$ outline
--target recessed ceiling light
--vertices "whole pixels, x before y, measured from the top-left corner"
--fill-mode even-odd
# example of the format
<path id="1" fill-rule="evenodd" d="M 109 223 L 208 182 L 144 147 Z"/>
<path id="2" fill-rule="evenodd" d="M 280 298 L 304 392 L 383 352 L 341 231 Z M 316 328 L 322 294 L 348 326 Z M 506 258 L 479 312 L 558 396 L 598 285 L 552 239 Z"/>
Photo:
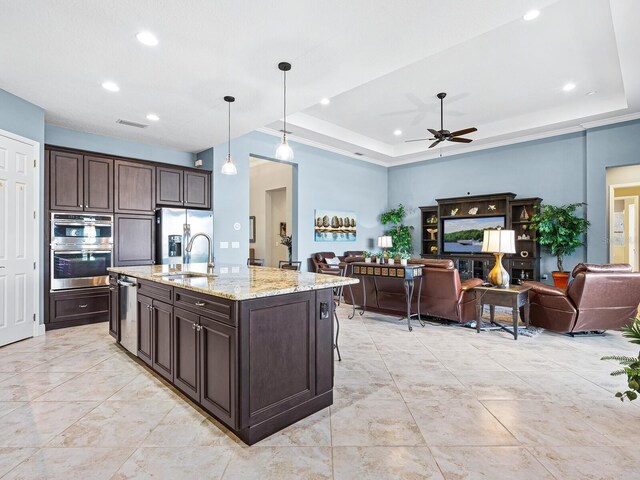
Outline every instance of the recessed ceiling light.
<path id="1" fill-rule="evenodd" d="M 527 21 L 531 21 L 535 19 L 540 15 L 540 11 L 535 9 L 527 12 L 523 17 L 524 20 Z"/>
<path id="2" fill-rule="evenodd" d="M 397 129 L 392 133 L 396 136 L 398 136 L 402 135 L 402 131 L 399 129 Z"/>
<path id="3" fill-rule="evenodd" d="M 585 94 L 588 96 L 592 96 L 598 93 L 596 92 L 598 91 L 590 91 Z"/>
<path id="4" fill-rule="evenodd" d="M 563 86 L 563 91 L 568 92 L 574 90 L 576 87 L 577 86 L 573 83 L 568 83 Z"/>
<path id="5" fill-rule="evenodd" d="M 141 43 L 148 46 L 154 46 L 158 45 L 159 42 L 156 36 L 150 32 L 146 31 L 141 31 L 143 32 L 139 32 L 136 36 L 137 40 Z"/>
<path id="6" fill-rule="evenodd" d="M 324 98 L 320 100 L 320 104 L 323 105 L 329 105 L 330 103 L 330 99 L 326 98 Z"/>
<path id="7" fill-rule="evenodd" d="M 113 92 L 117 92 L 120 90 L 119 86 L 115 83 L 111 81 L 106 81 L 102 83 L 102 87 L 107 90 Z"/>
<path id="8" fill-rule="evenodd" d="M 150 114 L 147 115 L 146 118 L 151 121 L 159 121 L 160 119 L 158 115 L 150 113 Z"/>

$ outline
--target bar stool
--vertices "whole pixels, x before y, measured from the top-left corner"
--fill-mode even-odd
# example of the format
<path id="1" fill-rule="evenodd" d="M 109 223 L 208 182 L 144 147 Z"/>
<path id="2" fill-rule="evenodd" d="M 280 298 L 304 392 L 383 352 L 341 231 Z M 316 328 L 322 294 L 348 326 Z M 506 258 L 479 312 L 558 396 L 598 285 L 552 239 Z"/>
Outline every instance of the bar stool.
<path id="1" fill-rule="evenodd" d="M 282 269 L 300 271 L 302 262 L 300 261 L 279 261 L 279 268 Z"/>
<path id="2" fill-rule="evenodd" d="M 247 266 L 264 266 L 265 261 L 264 259 L 254 258 L 248 258 L 247 261 Z"/>

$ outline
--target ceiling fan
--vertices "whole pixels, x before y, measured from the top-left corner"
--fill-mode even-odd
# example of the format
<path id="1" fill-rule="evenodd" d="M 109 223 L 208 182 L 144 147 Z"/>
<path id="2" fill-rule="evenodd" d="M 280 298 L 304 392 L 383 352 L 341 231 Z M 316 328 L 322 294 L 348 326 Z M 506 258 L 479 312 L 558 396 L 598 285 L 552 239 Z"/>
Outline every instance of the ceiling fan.
<path id="1" fill-rule="evenodd" d="M 443 92 L 436 95 L 440 99 L 441 107 L 441 128 L 439 131 L 434 129 L 429 128 L 428 131 L 433 134 L 433 138 L 427 138 L 408 140 L 405 143 L 412 142 L 430 140 L 435 140 L 428 148 L 434 147 L 445 140 L 448 141 L 460 143 L 471 143 L 473 139 L 463 138 L 460 136 L 477 131 L 477 128 L 473 127 L 451 132 L 449 130 L 445 130 L 443 126 L 443 101 L 447 94 Z"/>

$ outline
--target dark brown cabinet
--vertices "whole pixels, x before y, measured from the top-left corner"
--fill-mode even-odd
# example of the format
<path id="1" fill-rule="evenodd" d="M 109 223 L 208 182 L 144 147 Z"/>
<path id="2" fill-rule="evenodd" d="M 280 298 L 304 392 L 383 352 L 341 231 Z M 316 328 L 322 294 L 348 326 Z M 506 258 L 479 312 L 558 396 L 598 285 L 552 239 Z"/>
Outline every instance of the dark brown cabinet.
<path id="1" fill-rule="evenodd" d="M 151 350 L 152 356 L 152 368 L 167 380 L 173 382 L 173 342 L 174 338 L 173 331 L 174 326 L 173 317 L 173 306 L 154 300 L 153 299 L 151 308 L 152 332 L 152 346 Z"/>
<path id="2" fill-rule="evenodd" d="M 109 293 L 109 334 L 118 341 L 120 341 L 120 327 L 119 304 L 119 292 L 117 282 L 113 276 L 110 276 Z"/>
<path id="3" fill-rule="evenodd" d="M 152 299 L 138 294 L 137 299 L 138 336 L 137 347 L 138 357 L 146 363 L 152 366 Z"/>
<path id="4" fill-rule="evenodd" d="M 150 265 L 155 263 L 155 217 L 140 215 L 115 215 L 115 230 L 114 263 L 116 266 L 139 265 Z"/>
<path id="5" fill-rule="evenodd" d="M 99 212 L 113 212 L 113 195 L 114 191 L 113 180 L 113 160 L 108 158 L 84 156 L 84 208 L 86 211 Z"/>
<path id="6" fill-rule="evenodd" d="M 156 204 L 164 206 L 182 206 L 188 208 L 210 209 L 210 176 L 208 173 L 177 169 L 173 168 L 156 167 Z"/>
<path id="7" fill-rule="evenodd" d="M 50 206 L 51 210 L 77 211 L 113 212 L 113 159 L 84 155 L 75 153 L 52 151 L 49 156 L 50 168 L 49 180 L 50 184 Z"/>
<path id="8" fill-rule="evenodd" d="M 188 208 L 198 208 L 209 209 L 211 206 L 210 197 L 211 193 L 210 180 L 210 175 L 207 173 L 196 172 L 185 170 L 184 173 L 184 206 Z"/>
<path id="9" fill-rule="evenodd" d="M 80 211 L 84 211 L 84 158 L 82 154 L 53 151 L 51 151 L 49 156 L 50 199 L 50 208 L 53 210 Z"/>
<path id="10" fill-rule="evenodd" d="M 174 384 L 178 388 L 193 400 L 199 403 L 200 397 L 200 381 L 198 368 L 199 364 L 199 350 L 197 328 L 199 324 L 199 319 L 198 315 L 178 308 L 174 308 L 174 352 L 173 356 L 174 362 Z"/>
<path id="11" fill-rule="evenodd" d="M 109 289 L 105 287 L 92 288 L 54 292 L 50 294 L 49 305 L 49 322 L 57 327 L 61 327 L 106 321 L 109 320 L 110 304 Z"/>
<path id="12" fill-rule="evenodd" d="M 155 211 L 155 166 L 141 163 L 116 160 L 115 165 L 115 213 L 125 213 L 145 215 L 153 215 Z"/>

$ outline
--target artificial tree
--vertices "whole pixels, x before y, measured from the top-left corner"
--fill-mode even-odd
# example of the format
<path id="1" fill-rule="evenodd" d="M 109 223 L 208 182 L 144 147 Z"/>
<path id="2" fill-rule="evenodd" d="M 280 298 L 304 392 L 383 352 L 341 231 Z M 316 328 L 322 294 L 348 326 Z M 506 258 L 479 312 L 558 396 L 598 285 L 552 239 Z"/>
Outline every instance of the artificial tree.
<path id="1" fill-rule="evenodd" d="M 584 244 L 584 235 L 590 225 L 588 221 L 575 215 L 575 210 L 584 204 L 580 202 L 561 206 L 543 205 L 535 208 L 539 209 L 531 218 L 532 229 L 537 230 L 537 241 L 547 252 L 556 257 L 558 271 L 564 273 L 563 264 L 564 257 L 573 253 L 576 249 Z"/>
<path id="2" fill-rule="evenodd" d="M 412 233 L 413 227 L 411 226 L 404 225 L 404 219 L 406 215 L 405 207 L 401 204 L 399 204 L 398 208 L 390 210 L 381 214 L 380 216 L 380 220 L 383 225 L 392 227 L 384 233 L 392 237 L 393 249 L 392 251 L 394 254 L 399 253 L 413 253 L 413 248 Z"/>

